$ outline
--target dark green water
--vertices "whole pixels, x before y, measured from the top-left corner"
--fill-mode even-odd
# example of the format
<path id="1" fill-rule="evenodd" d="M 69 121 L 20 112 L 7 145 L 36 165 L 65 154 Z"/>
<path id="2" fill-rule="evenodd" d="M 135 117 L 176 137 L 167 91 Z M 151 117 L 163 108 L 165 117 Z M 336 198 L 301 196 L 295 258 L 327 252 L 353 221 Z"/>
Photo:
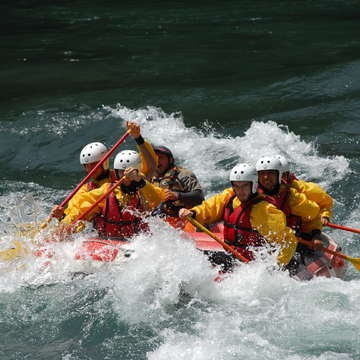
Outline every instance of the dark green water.
<path id="1" fill-rule="evenodd" d="M 194 169 L 209 195 L 227 185 L 228 170 L 239 160 L 253 162 L 264 153 L 281 153 L 289 158 L 292 167 L 300 176 L 321 183 L 336 200 L 334 222 L 360 227 L 359 191 L 360 77 L 360 1 L 201 1 L 193 2 L 165 1 L 142 2 L 122 1 L 14 1 L 0 2 L 0 162 L 1 230 L 5 235 L 12 210 L 25 196 L 31 194 L 40 204 L 40 213 L 44 217 L 52 204 L 59 202 L 83 175 L 78 159 L 81 148 L 88 142 L 100 140 L 112 145 L 124 132 L 123 120 L 137 120 L 141 125 L 145 136 L 155 143 L 164 143 L 172 148 L 179 162 Z M 138 286 L 112 272 L 109 280 L 103 273 L 91 280 L 73 282 L 57 268 L 56 284 L 49 288 L 25 288 L 15 273 L 2 272 L 0 282 L 0 359 L 145 359 L 236 359 L 243 355 L 248 359 L 359 359 L 359 275 L 351 268 L 345 281 L 321 282 L 305 287 L 282 278 L 268 279 L 275 292 L 255 275 L 243 284 L 244 273 L 221 288 L 209 290 L 199 274 L 211 271 L 197 258 L 188 260 L 189 252 L 174 258 L 179 249 L 173 248 L 163 253 L 172 258 L 180 276 L 154 275 L 154 262 L 145 260 L 128 269 L 130 279 L 141 278 L 144 283 Z M 178 302 L 178 285 L 190 279 L 200 287 L 189 290 L 195 303 L 194 307 Z M 360 254 L 360 246 L 355 235 L 332 232 L 350 255 Z M 162 268 L 169 266 L 154 253 Z M 16 277 L 15 286 L 7 287 Z M 130 140 L 126 147 L 135 147 Z M 176 235 L 166 232 L 163 237 Z"/>

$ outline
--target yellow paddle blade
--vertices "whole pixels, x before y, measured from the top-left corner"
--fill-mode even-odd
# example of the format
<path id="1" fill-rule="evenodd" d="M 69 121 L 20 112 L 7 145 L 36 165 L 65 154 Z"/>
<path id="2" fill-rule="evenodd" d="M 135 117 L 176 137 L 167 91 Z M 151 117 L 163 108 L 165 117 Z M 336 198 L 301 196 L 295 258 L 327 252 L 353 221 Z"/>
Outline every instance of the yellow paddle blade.
<path id="1" fill-rule="evenodd" d="M 38 225 L 34 223 L 19 223 L 15 225 L 17 229 L 17 235 L 19 236 L 30 237 L 32 238 L 49 225 L 53 218 L 49 216 L 44 222 L 39 225 Z"/>
<path id="2" fill-rule="evenodd" d="M 349 261 L 359 272 L 360 270 L 360 258 L 355 258 L 347 256 L 345 256 L 345 259 Z"/>
<path id="3" fill-rule="evenodd" d="M 51 220 L 51 217 L 50 220 L 48 219 L 43 223 L 39 225 L 35 223 L 28 223 L 16 224 L 16 236 L 19 237 L 24 237 L 33 239 L 37 234 L 47 227 Z"/>
<path id="4" fill-rule="evenodd" d="M 24 246 L 22 242 L 18 241 L 14 241 L 14 248 L 11 248 L 6 250 L 0 251 L 0 260 L 3 261 L 10 261 L 15 259 L 16 258 L 21 257 L 29 253 L 29 250 L 25 247 Z"/>

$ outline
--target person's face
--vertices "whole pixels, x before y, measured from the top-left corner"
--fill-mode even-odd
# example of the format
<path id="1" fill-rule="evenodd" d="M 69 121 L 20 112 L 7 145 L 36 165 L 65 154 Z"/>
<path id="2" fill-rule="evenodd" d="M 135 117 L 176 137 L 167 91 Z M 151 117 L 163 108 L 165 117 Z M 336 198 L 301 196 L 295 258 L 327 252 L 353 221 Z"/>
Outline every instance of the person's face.
<path id="1" fill-rule="evenodd" d="M 125 170 L 116 169 L 118 170 L 116 170 L 117 178 L 120 179 L 124 176 Z M 123 179 L 123 183 L 125 186 L 129 186 L 131 184 L 131 180 L 127 178 L 125 178 Z"/>
<path id="2" fill-rule="evenodd" d="M 167 169 L 168 169 L 170 164 L 169 157 L 166 155 L 161 153 L 157 153 L 158 159 L 158 172 L 161 174 L 165 173 Z"/>
<path id="3" fill-rule="evenodd" d="M 275 189 L 278 184 L 278 177 L 279 175 L 277 170 L 264 170 L 258 172 L 258 178 L 259 184 L 267 190 L 271 191 Z"/>
<path id="4" fill-rule="evenodd" d="M 248 200 L 251 194 L 252 187 L 252 183 L 247 181 L 234 181 L 232 184 L 233 189 L 235 193 L 239 200 L 243 202 Z"/>
<path id="5" fill-rule="evenodd" d="M 98 178 L 104 173 L 104 170 L 102 166 L 100 166 L 95 172 L 92 176 L 92 178 L 96 180 Z M 84 164 L 85 170 L 88 173 L 96 166 L 97 162 L 94 163 Z"/>

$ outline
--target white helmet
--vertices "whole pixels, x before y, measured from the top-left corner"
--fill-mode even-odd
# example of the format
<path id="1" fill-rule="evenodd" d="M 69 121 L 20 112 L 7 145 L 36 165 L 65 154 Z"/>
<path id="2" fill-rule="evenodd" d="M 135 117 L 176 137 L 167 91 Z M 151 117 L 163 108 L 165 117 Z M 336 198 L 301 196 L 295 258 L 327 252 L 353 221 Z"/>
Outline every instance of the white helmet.
<path id="1" fill-rule="evenodd" d="M 282 171 L 283 173 L 285 172 L 289 172 L 290 170 L 289 164 L 287 160 L 284 156 L 280 155 L 276 155 L 275 158 L 279 159 L 281 163 L 282 167 Z"/>
<path id="2" fill-rule="evenodd" d="M 267 156 L 263 156 L 257 161 L 256 166 L 256 170 L 257 172 L 261 171 L 270 170 L 277 170 L 279 174 L 279 183 L 281 183 L 281 179 L 283 170 L 283 168 L 282 164 L 278 158 L 274 157 Z"/>
<path id="3" fill-rule="evenodd" d="M 230 181 L 245 181 L 252 182 L 252 193 L 255 193 L 257 189 L 257 183 L 258 179 L 255 167 L 249 164 L 245 163 L 242 163 L 237 165 L 231 170 L 229 178 Z"/>
<path id="4" fill-rule="evenodd" d="M 106 154 L 107 150 L 106 146 L 103 144 L 99 142 L 92 142 L 94 143 L 90 143 L 83 148 L 80 154 L 80 163 L 84 165 L 86 164 L 95 163 L 102 159 L 105 154 Z M 104 169 L 108 169 L 108 161 L 106 161 L 103 165 Z"/>
<path id="5" fill-rule="evenodd" d="M 135 151 L 131 150 L 124 150 L 117 154 L 114 160 L 114 169 L 120 170 L 124 170 L 129 167 L 133 167 L 138 168 L 140 167 L 140 158 L 139 154 Z"/>

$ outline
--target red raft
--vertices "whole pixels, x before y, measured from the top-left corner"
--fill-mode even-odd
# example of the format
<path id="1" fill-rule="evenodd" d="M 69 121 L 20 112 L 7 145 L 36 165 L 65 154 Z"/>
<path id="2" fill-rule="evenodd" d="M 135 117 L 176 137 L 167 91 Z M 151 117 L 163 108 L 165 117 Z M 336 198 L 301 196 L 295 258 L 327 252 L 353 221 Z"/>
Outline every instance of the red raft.
<path id="1" fill-rule="evenodd" d="M 321 252 L 313 252 L 304 256 L 304 261 L 297 266 L 296 271 L 292 273 L 292 276 L 301 280 L 309 280 L 315 276 L 334 277 L 343 277 L 346 271 L 347 264 L 343 259 L 327 253 Z M 106 262 L 112 262 L 121 256 L 130 256 L 130 253 L 123 251 L 123 246 L 130 242 L 114 240 L 105 240 L 97 238 L 89 238 L 81 243 L 79 247 L 76 249 L 74 257 L 78 260 L 88 260 Z M 185 235 L 193 240 L 197 249 L 202 251 L 207 255 L 219 254 L 224 255 L 228 254 L 220 244 L 211 238 L 205 232 L 190 232 Z M 50 258 L 54 256 L 54 252 L 50 249 L 42 248 L 33 253 L 37 256 L 42 256 Z M 341 251 L 340 246 L 334 242 L 331 238 L 323 234 L 328 243 L 327 248 L 334 251 Z M 218 224 L 211 229 L 218 238 L 223 239 L 223 228 L 222 224 Z"/>
<path id="2" fill-rule="evenodd" d="M 119 248 L 123 245 L 129 244 L 125 241 L 109 240 L 104 240 L 96 238 L 92 238 L 82 242 L 81 247 L 76 251 L 75 255 L 75 259 L 80 260 L 89 260 L 110 262 L 115 260 L 119 253 Z"/>
<path id="3" fill-rule="evenodd" d="M 295 278 L 302 280 L 311 280 L 314 276 L 333 277 L 338 277 L 340 278 L 344 276 L 347 268 L 347 263 L 343 259 L 325 252 L 316 251 L 305 255 L 302 262 L 298 264 L 296 271 L 291 275 Z M 215 240 L 211 238 L 204 232 L 193 232 L 188 234 L 195 242 L 196 248 L 205 252 L 208 254 L 215 253 L 226 253 L 223 247 Z M 332 239 L 324 233 L 322 235 L 328 244 L 326 247 L 333 251 L 341 251 L 341 247 Z M 223 224 L 216 224 L 211 230 L 216 236 L 222 240 L 224 239 L 223 234 Z"/>
<path id="4" fill-rule="evenodd" d="M 82 241 L 76 249 L 74 256 L 75 260 L 86 260 L 106 262 L 113 262 L 120 254 L 120 249 L 122 249 L 122 246 L 129 244 L 129 241 L 107 240 L 96 238 L 89 238 L 89 239 Z M 51 248 L 44 247 L 32 252 L 35 256 L 51 258 L 55 257 L 55 251 Z M 126 257 L 129 256 L 127 251 L 121 251 Z"/>

